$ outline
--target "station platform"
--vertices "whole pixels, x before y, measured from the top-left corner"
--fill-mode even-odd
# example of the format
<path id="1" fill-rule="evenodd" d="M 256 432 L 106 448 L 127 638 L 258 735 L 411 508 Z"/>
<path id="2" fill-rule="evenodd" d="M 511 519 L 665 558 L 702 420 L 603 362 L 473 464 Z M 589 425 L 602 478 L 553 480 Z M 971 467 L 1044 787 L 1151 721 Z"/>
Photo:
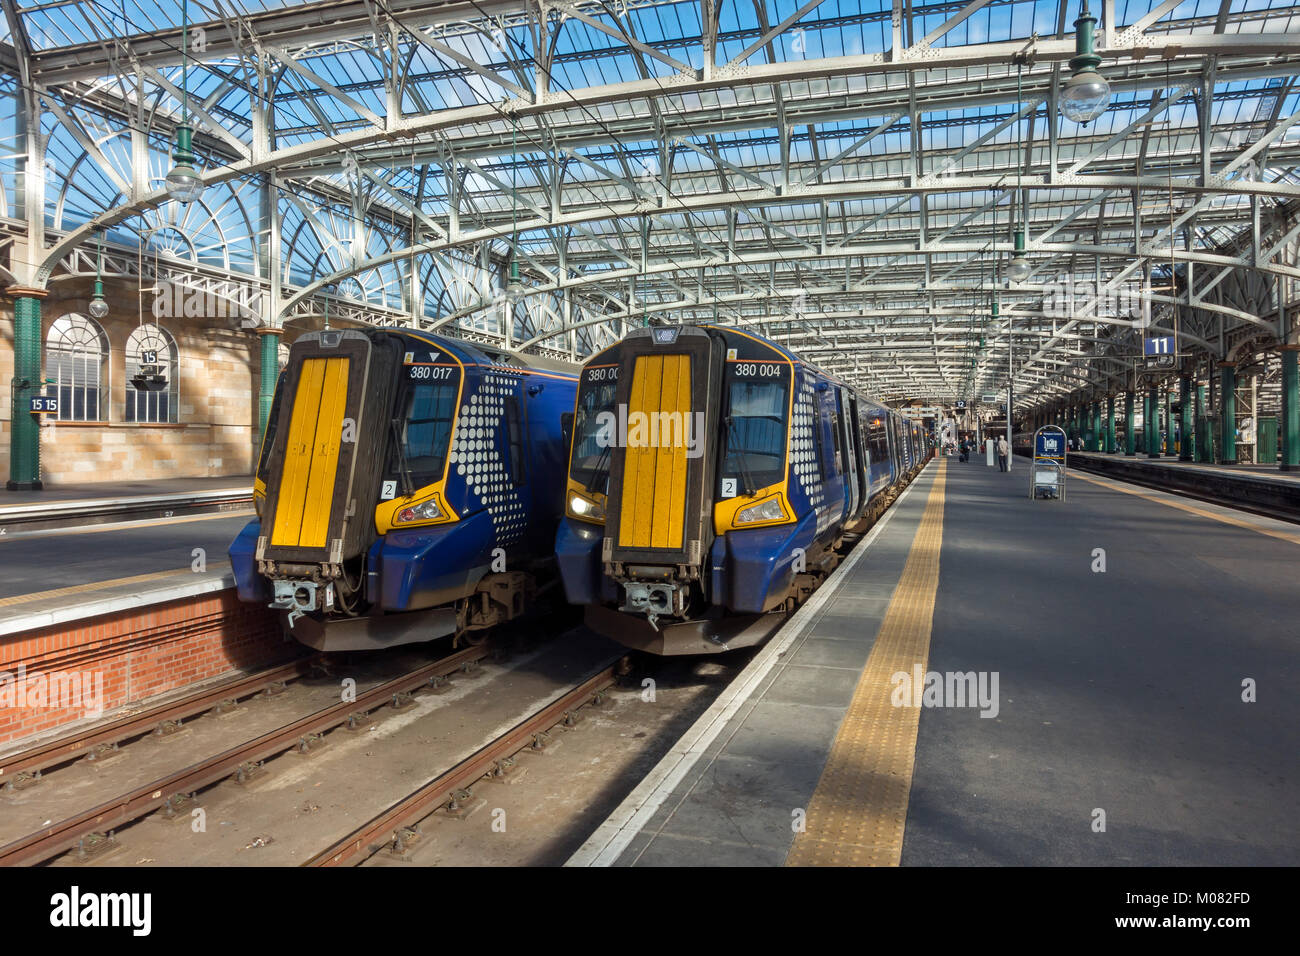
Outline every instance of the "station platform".
<path id="1" fill-rule="evenodd" d="M 1186 462 L 1173 458 L 1149 458 L 1144 454 L 1131 457 L 1121 453 L 1070 452 L 1069 457 L 1070 468 L 1182 493 L 1289 521 L 1300 522 L 1300 472 L 1280 471 L 1276 465 L 1254 464 L 1226 465 Z"/>
<path id="2" fill-rule="evenodd" d="M 251 511 L 253 477 L 249 476 L 214 477 L 49 486 L 39 491 L 25 490 L 0 492 L 0 537 L 26 531 L 82 525 L 233 511 Z"/>
<path id="3" fill-rule="evenodd" d="M 229 573 L 228 545 L 254 514 L 251 506 L 240 510 L 196 515 L 177 515 L 129 522 L 12 532 L 0 535 L 0 620 L 34 603 L 44 611 L 52 601 L 74 605 L 79 599 L 99 600 L 105 592 L 123 582 L 129 594 L 142 578 L 155 579 L 174 574 L 183 579 L 210 572 Z"/>
<path id="4" fill-rule="evenodd" d="M 1010 473 L 953 457 L 933 460 L 850 556 L 570 860 L 569 865 L 1296 865 L 1300 860 L 1300 782 L 1296 761 L 1300 700 L 1289 690 L 1296 668 L 1294 573 L 1300 531 L 1294 525 L 1074 471 L 1065 501 L 1031 500 L 1028 467 L 1016 459 Z"/>
<path id="5" fill-rule="evenodd" d="M 1070 458 L 1078 457 L 1082 459 L 1123 460 L 1152 467 L 1162 467 L 1190 471 L 1279 481 L 1300 484 L 1300 471 L 1281 471 L 1276 464 L 1241 463 L 1230 465 L 1180 461 L 1177 457 L 1150 458 L 1144 453 L 1129 457 L 1121 452 L 1108 454 L 1097 452 L 1070 452 Z"/>

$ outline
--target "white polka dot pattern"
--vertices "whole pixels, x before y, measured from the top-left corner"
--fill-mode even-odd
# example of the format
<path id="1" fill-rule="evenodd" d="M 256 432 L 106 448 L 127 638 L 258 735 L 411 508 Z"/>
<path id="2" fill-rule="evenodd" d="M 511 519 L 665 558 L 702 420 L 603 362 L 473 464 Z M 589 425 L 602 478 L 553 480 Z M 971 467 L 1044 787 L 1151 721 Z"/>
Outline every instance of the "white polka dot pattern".
<path id="1" fill-rule="evenodd" d="M 816 445 L 813 432 L 815 405 L 815 390 L 806 378 L 797 386 L 793 425 L 790 431 L 789 459 L 794 473 L 809 500 L 810 505 L 818 515 L 817 533 L 821 533 L 830 522 L 829 508 L 825 508 L 825 499 L 819 464 L 816 459 Z"/>
<path id="2" fill-rule="evenodd" d="M 526 509 L 510 472 L 508 437 L 505 419 L 505 398 L 517 395 L 522 410 L 523 398 L 519 393 L 521 379 L 517 376 L 487 370 L 480 380 L 477 388 L 464 402 L 457 420 L 449 459 L 457 474 L 464 478 L 468 490 L 491 515 L 495 531 L 495 544 L 502 546 L 516 542 L 522 537 L 527 524 Z"/>

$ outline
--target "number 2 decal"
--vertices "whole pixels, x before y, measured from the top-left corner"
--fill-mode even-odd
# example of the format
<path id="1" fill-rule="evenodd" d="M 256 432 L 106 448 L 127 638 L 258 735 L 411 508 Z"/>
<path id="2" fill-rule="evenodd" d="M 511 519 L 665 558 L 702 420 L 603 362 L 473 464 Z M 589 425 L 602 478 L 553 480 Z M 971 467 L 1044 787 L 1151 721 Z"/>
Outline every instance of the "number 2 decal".
<path id="1" fill-rule="evenodd" d="M 388 500 L 394 498 L 396 493 L 396 480 L 386 480 L 382 482 L 381 497 L 382 500 Z"/>
<path id="2" fill-rule="evenodd" d="M 737 494 L 737 478 L 722 478 L 722 497 L 727 498 L 734 498 Z"/>

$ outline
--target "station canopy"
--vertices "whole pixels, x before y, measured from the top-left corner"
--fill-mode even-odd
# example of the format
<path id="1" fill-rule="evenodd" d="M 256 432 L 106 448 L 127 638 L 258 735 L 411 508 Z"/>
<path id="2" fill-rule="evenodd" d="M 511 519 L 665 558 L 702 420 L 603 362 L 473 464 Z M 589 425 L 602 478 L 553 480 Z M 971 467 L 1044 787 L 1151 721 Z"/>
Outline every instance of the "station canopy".
<path id="1" fill-rule="evenodd" d="M 1086 17 L 1077 0 L 690 0 L 512 0 L 192 0 L 0 0 L 0 94 L 18 106 L 0 118 L 0 211 L 12 242 L 26 236 L 32 276 L 11 256 L 10 285 L 86 274 L 99 236 L 121 274 L 188 276 L 256 303 L 263 325 L 332 321 L 416 325 L 518 352 L 579 360 L 640 325 L 713 321 L 765 334 L 883 399 L 980 400 L 1012 385 L 1029 407 L 1086 388 L 1124 388 L 1148 337 L 1171 336 L 1182 356 L 1223 357 L 1232 341 L 1278 334 L 1282 301 L 1294 299 L 1300 151 L 1300 6 L 1278 0 L 1093 0 Z M 164 182 L 188 126 L 203 192 L 188 204 L 171 198 Z M 1092 105 L 1074 77 L 1091 71 L 1079 33 L 1091 29 L 1096 68 L 1110 91 Z"/>

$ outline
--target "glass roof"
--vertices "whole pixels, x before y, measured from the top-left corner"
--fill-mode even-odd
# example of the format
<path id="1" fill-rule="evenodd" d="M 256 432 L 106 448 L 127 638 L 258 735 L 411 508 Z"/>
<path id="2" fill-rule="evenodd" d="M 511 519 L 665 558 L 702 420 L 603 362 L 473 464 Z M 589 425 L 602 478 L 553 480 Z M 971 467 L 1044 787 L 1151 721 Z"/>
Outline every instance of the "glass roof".
<path id="1" fill-rule="evenodd" d="M 1114 0 L 1115 23 L 1098 25 L 1098 49 L 1113 90 L 1107 110 L 1088 125 L 1070 122 L 1054 107 L 1073 47 L 1078 0 L 915 1 L 896 27 L 890 0 L 828 0 L 806 3 L 718 0 L 716 23 L 702 23 L 700 0 L 574 0 L 539 22 L 536 5 L 478 0 L 452 6 L 392 0 L 378 9 L 355 0 L 306 3 L 246 0 L 191 2 L 182 56 L 182 5 L 165 0 L 5 0 L 0 39 L 41 87 L 45 227 L 71 242 L 106 223 L 110 241 L 211 270 L 265 281 L 273 220 L 289 299 L 309 305 L 322 290 L 366 308 L 577 352 L 598 340 L 589 324 L 709 319 L 775 328 L 794 297 L 810 342 L 891 346 L 881 322 L 937 344 L 971 328 L 970 309 L 988 311 L 1015 227 L 1025 230 L 1037 281 L 1143 281 L 1133 250 L 1153 269 L 1224 257 L 1247 240 L 1252 216 L 1300 199 L 1300 92 L 1296 86 L 1300 5 L 1273 0 L 1187 0 L 1165 11 L 1161 0 Z M 185 208 L 158 200 L 177 124 L 193 125 L 200 164 L 210 181 L 201 202 Z M 13 109 L 0 116 L 0 214 L 21 221 L 26 139 Z M 981 388 L 996 379 L 990 363 L 978 355 L 974 382 L 965 353 L 940 351 L 906 373 L 938 389 Z M 537 290 L 531 305 L 505 318 L 493 297 L 511 255 Z M 1002 285 L 1009 314 L 1041 305 Z M 0 74 L 0 96 L 19 97 L 19 76 Z M 1000 324 L 1009 340 L 1051 327 Z M 884 389 L 894 372 L 880 364 L 866 371 Z"/>

